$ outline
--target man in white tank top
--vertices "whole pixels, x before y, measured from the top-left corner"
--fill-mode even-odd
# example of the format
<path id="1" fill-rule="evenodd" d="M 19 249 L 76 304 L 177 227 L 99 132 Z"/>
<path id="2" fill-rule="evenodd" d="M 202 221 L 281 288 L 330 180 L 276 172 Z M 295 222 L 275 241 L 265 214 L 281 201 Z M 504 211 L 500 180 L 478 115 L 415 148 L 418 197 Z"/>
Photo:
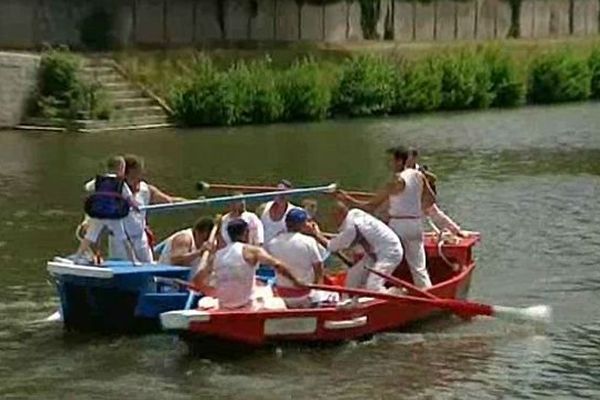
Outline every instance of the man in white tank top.
<path id="1" fill-rule="evenodd" d="M 227 232 L 232 242 L 216 252 L 209 262 L 209 266 L 198 273 L 194 281 L 199 287 L 207 287 L 209 278 L 213 272 L 216 276 L 216 287 L 214 292 L 219 304 L 219 309 L 248 309 L 255 310 L 263 308 L 285 308 L 285 304 L 281 301 L 273 301 L 272 294 L 266 297 L 264 289 L 259 293 L 256 287 L 256 281 L 255 274 L 259 264 L 271 265 L 281 274 L 290 280 L 293 285 L 303 286 L 303 282 L 294 275 L 288 265 L 272 256 L 261 247 L 248 244 L 249 236 L 249 226 L 243 219 L 234 219 L 228 225 Z"/>
<path id="2" fill-rule="evenodd" d="M 195 222 L 193 227 L 179 231 L 173 234 L 164 241 L 163 248 L 158 260 L 160 264 L 194 267 L 199 263 L 202 253 L 211 247 L 207 241 L 214 224 L 211 218 L 201 218 Z"/>
<path id="3" fill-rule="evenodd" d="M 406 162 L 409 157 L 409 151 L 403 147 L 397 147 L 387 151 L 391 156 L 391 164 L 394 174 L 393 178 L 367 202 L 360 202 L 343 191 L 339 191 L 338 198 L 344 202 L 371 212 L 387 201 L 389 205 L 389 226 L 398 236 L 402 243 L 406 260 L 410 268 L 415 285 L 424 288 L 431 287 L 431 282 L 426 267 L 426 260 L 423 239 L 423 228 L 422 224 L 423 210 L 431 207 L 435 202 L 435 196 L 431 189 L 427 180 L 423 174 L 415 169 L 405 168 Z"/>
<path id="4" fill-rule="evenodd" d="M 266 203 L 261 218 L 264 228 L 264 237 L 265 243 L 267 243 L 278 234 L 286 231 L 285 217 L 290 210 L 294 208 L 300 208 L 288 202 L 288 201 L 286 196 L 277 196 L 274 200 Z M 288 180 L 283 180 L 276 186 L 280 190 L 292 189 L 292 185 Z"/>
<path id="5" fill-rule="evenodd" d="M 249 244 L 260 246 L 264 245 L 264 229 L 261 221 L 256 214 L 246 210 L 246 202 L 242 200 L 240 201 L 230 203 L 230 212 L 223 216 L 221 222 L 221 236 L 225 244 L 228 244 L 232 242 L 227 232 L 227 228 L 230 221 L 240 218 L 244 220 L 248 224 L 249 230 Z M 240 192 L 235 192 L 231 195 L 240 195 Z"/>
<path id="6" fill-rule="evenodd" d="M 308 213 L 302 209 L 292 209 L 285 217 L 287 232 L 283 232 L 274 237 L 266 246 L 267 251 L 275 257 L 290 266 L 291 272 L 304 282 L 311 283 L 322 283 L 324 271 L 323 259 L 316 240 L 302 232 L 308 229 Z M 278 274 L 277 279 L 277 292 L 284 300 L 287 306 L 291 308 L 306 308 L 311 306 L 318 293 L 303 289 L 296 288 L 289 279 Z"/>
<path id="7" fill-rule="evenodd" d="M 333 213 L 334 219 L 339 227 L 339 233 L 330 240 L 326 239 L 314 224 L 313 233 L 319 242 L 327 247 L 330 252 L 336 252 L 359 245 L 364 249 L 365 255 L 359 262 L 350 268 L 346 280 L 346 286 L 377 291 L 385 291 L 385 280 L 377 275 L 369 273 L 364 267 L 371 267 L 376 270 L 391 275 L 402 260 L 403 252 L 402 244 L 396 235 L 385 223 L 362 210 L 355 208 L 350 210 L 343 202 L 336 202 Z"/>
<path id="8" fill-rule="evenodd" d="M 125 178 L 133 193 L 134 198 L 138 205 L 146 206 L 151 204 L 170 203 L 183 201 L 186 199 L 171 196 L 163 192 L 156 187 L 147 183 L 143 180 L 144 170 L 144 163 L 143 159 L 135 155 L 124 155 L 125 163 Z M 146 212 L 132 210 L 123 222 L 124 228 L 138 261 L 148 263 L 153 262 L 153 255 L 147 232 Z M 109 243 L 109 258 L 114 259 L 126 259 L 126 250 L 121 240 L 115 240 L 115 236 L 110 236 Z"/>

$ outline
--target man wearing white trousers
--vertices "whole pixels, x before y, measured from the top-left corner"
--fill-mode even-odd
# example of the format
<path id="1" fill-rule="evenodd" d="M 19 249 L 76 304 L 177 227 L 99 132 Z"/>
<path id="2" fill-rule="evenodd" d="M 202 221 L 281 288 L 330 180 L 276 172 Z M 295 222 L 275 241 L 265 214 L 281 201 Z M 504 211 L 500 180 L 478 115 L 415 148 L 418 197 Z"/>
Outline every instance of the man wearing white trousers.
<path id="1" fill-rule="evenodd" d="M 397 266 L 402 262 L 403 250 L 401 242 L 394 232 L 384 223 L 380 220 L 360 209 L 349 209 L 343 202 L 336 202 L 333 215 L 336 222 L 339 226 L 339 233 L 330 240 L 326 239 L 318 229 L 316 225 L 311 226 L 316 239 L 332 253 L 358 245 L 364 249 L 365 256 L 349 270 L 346 279 L 346 286 L 356 288 L 363 288 L 375 291 L 385 291 L 385 280 L 379 276 L 371 273 L 364 267 L 369 267 L 386 274 L 392 274 Z"/>
<path id="2" fill-rule="evenodd" d="M 387 201 L 388 202 L 389 226 L 401 240 L 407 262 L 409 266 L 415 285 L 422 288 L 427 288 L 432 286 L 426 267 L 426 261 L 423 237 L 423 227 L 422 223 L 423 211 L 433 206 L 435 202 L 435 196 L 425 176 L 415 169 L 405 167 L 409 154 L 409 150 L 403 147 L 397 147 L 387 150 L 391 157 L 391 167 L 394 173 L 392 180 L 388 183 L 369 200 L 365 202 L 360 202 L 343 191 L 339 191 L 338 198 L 345 203 L 368 210 L 375 210 Z"/>

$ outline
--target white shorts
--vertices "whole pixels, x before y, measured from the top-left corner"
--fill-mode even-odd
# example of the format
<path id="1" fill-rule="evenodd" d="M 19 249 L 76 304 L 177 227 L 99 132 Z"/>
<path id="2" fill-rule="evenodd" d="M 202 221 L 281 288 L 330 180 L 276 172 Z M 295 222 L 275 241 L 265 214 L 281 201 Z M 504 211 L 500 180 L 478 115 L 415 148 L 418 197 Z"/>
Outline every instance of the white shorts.
<path id="1" fill-rule="evenodd" d="M 153 254 L 148 241 L 148 237 L 144 231 L 142 234 L 134 237 L 129 237 L 129 243 L 132 247 L 137 260 L 140 262 L 149 263 L 153 262 Z M 123 240 L 118 240 L 113 236 L 109 236 L 109 258 L 119 260 L 129 260 L 128 253 Z"/>
<path id="2" fill-rule="evenodd" d="M 114 220 L 90 218 L 86 230 L 85 239 L 91 242 L 96 243 L 98 239 L 104 228 L 106 228 L 114 238 L 115 240 L 119 241 L 123 241 L 127 240 L 127 238 L 124 227 L 123 223 L 123 219 Z"/>
<path id="3" fill-rule="evenodd" d="M 389 223 L 390 228 L 397 234 L 401 241 L 404 250 L 404 254 L 412 275 L 415 285 L 422 288 L 427 288 L 432 286 L 426 267 L 426 259 L 423 238 L 423 229 L 421 219 L 396 219 L 392 218 Z"/>
<path id="4" fill-rule="evenodd" d="M 365 256 L 357 263 L 349 269 L 346 279 L 346 286 L 352 288 L 363 288 L 369 290 L 380 292 L 386 291 L 385 285 L 387 280 L 369 271 L 364 267 L 369 267 L 379 272 L 391 275 L 401 262 L 402 260 L 402 254 L 398 254 L 375 262 L 370 256 Z"/>

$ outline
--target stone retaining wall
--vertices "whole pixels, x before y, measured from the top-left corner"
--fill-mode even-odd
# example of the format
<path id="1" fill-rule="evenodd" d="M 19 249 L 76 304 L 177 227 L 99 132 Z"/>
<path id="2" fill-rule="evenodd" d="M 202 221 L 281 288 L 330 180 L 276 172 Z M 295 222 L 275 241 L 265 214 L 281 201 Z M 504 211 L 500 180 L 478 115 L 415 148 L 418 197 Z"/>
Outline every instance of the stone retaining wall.
<path id="1" fill-rule="evenodd" d="M 199 45 L 211 42 L 266 41 L 315 41 L 338 42 L 364 39 L 361 2 L 356 0 L 63 0 L 0 0 L 0 48 L 37 48 L 45 44 L 65 44 L 75 48 L 85 47 L 81 37 L 82 22 L 94 12 L 104 10 L 112 21 L 107 29 L 115 47 L 132 46 L 168 47 Z M 378 0 L 380 4 L 378 17 L 373 22 L 377 40 L 422 41 L 486 40 L 506 38 L 510 32 L 512 10 L 508 0 L 436 0 L 428 1 L 406 0 Z M 519 22 L 521 38 L 536 38 L 593 35 L 598 33 L 599 8 L 600 0 L 522 0 Z"/>
<path id="2" fill-rule="evenodd" d="M 27 103 L 36 86 L 38 69 L 40 60 L 39 56 L 23 54 L 0 52 L 0 128 L 17 126 L 20 123 L 26 109 Z"/>

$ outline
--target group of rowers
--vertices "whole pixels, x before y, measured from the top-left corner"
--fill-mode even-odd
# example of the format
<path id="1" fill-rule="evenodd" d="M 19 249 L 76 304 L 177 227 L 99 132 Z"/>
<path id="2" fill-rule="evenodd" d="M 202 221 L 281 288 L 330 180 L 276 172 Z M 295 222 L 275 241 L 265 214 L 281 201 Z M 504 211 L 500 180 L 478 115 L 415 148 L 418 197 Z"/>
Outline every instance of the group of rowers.
<path id="1" fill-rule="evenodd" d="M 264 307 L 264 298 L 256 294 L 265 292 L 256 282 L 256 271 L 260 265 L 271 266 L 277 273 L 276 297 L 288 308 L 311 308 L 323 300 L 323 292 L 307 289 L 306 285 L 323 282 L 325 258 L 347 249 L 360 249 L 360 256 L 348 271 L 345 283 L 348 287 L 387 292 L 384 277 L 369 272 L 369 268 L 385 274 L 392 274 L 405 258 L 416 286 L 427 289 L 432 285 L 426 266 L 424 243 L 423 218 L 428 217 L 440 228 L 460 237 L 468 235 L 435 204 L 435 176 L 417 163 L 418 151 L 400 146 L 388 150 L 393 178 L 367 200 L 359 200 L 343 190 L 336 190 L 332 217 L 339 230 L 335 235 L 323 234 L 316 221 L 316 202 L 306 198 L 301 207 L 293 204 L 283 194 L 258 207 L 255 213 L 248 211 L 243 200 L 230 203 L 228 212 L 217 223 L 211 218 L 201 218 L 190 228 L 175 232 L 153 249 L 153 236 L 148 229 L 145 212 L 142 207 L 151 204 L 180 202 L 186 199 L 169 195 L 143 180 L 144 168 L 143 160 L 135 155 L 117 156 L 108 159 L 107 172 L 86 183 L 85 188 L 89 195 L 85 204 L 86 219 L 81 227 L 85 233 L 73 258 L 77 263 L 88 253 L 98 255 L 97 244 L 100 234 L 107 229 L 109 235 L 109 258 L 129 260 L 135 263 L 153 263 L 191 267 L 190 283 L 214 299 L 219 309 L 255 309 Z M 283 192 L 292 188 L 291 182 L 282 179 L 276 187 Z M 212 237 L 218 229 L 217 240 Z"/>

